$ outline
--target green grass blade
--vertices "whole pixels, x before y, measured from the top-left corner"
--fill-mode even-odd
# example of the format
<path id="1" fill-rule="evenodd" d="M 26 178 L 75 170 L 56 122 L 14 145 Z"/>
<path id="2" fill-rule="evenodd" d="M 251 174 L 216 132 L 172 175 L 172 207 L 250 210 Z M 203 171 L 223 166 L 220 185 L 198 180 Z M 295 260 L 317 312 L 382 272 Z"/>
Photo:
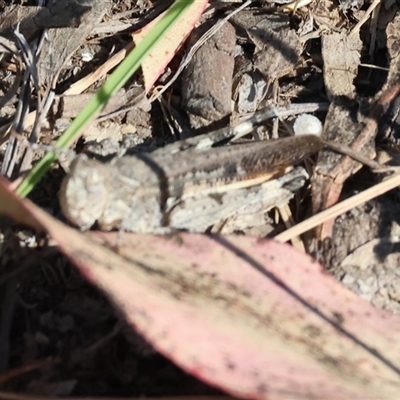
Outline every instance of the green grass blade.
<path id="1" fill-rule="evenodd" d="M 144 58 L 163 36 L 168 29 L 174 25 L 183 13 L 195 0 L 176 0 L 164 16 L 116 69 L 104 84 L 93 97 L 85 108 L 79 114 L 60 138 L 56 141 L 56 148 L 66 148 L 76 139 L 86 126 L 97 116 L 107 103 L 111 96 L 115 94 L 130 78 L 137 70 L 140 66 Z M 48 170 L 57 157 L 56 153 L 48 153 L 36 165 L 20 185 L 16 191 L 19 196 L 23 197 L 27 196 Z"/>

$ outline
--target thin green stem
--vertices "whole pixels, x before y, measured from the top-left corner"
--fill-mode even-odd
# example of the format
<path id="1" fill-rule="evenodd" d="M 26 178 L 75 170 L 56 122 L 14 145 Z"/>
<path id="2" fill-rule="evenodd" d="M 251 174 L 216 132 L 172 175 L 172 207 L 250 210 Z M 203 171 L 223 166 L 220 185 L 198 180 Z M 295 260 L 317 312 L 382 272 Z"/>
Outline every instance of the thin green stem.
<path id="1" fill-rule="evenodd" d="M 116 69 L 104 84 L 93 97 L 85 108 L 81 111 L 61 137 L 56 141 L 56 148 L 64 148 L 69 146 L 73 141 L 77 139 L 85 127 L 97 116 L 107 103 L 111 96 L 115 94 L 130 78 L 139 68 L 144 58 L 157 43 L 167 31 L 171 27 L 175 24 L 182 14 L 195 0 L 176 0 L 164 16 Z M 23 181 L 17 189 L 17 193 L 22 197 L 26 197 L 48 170 L 57 157 L 56 153 L 48 153 L 40 160 Z"/>

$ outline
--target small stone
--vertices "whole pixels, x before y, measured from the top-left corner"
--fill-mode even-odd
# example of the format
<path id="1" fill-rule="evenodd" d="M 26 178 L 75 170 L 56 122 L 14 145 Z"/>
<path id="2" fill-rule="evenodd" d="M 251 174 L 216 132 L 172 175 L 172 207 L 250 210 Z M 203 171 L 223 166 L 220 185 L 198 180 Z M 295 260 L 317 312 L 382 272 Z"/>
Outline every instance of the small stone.
<path id="1" fill-rule="evenodd" d="M 295 135 L 314 134 L 318 136 L 322 134 L 323 127 L 321 121 L 316 117 L 312 115 L 308 114 L 300 114 L 296 119 L 294 123 L 293 128 Z"/>

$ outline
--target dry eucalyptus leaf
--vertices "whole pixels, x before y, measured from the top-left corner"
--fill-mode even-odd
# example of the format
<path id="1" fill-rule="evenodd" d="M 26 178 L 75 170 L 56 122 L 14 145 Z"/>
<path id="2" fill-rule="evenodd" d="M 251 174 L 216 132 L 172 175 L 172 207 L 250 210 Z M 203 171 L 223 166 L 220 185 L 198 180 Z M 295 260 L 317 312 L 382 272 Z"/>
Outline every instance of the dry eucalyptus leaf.
<path id="1" fill-rule="evenodd" d="M 326 91 L 330 99 L 336 96 L 344 96 L 353 99 L 356 94 L 353 82 L 358 72 L 358 67 L 360 63 L 360 53 L 363 45 L 358 35 L 349 35 L 344 31 L 340 33 L 334 32 L 322 35 L 322 55 L 324 63 L 324 78 Z"/>
<path id="2" fill-rule="evenodd" d="M 117 254 L 110 249 L 116 242 L 118 233 L 98 233 L 86 235 L 59 222 L 27 200 L 22 201 L 7 190 L 0 179 L 0 211 L 21 220 L 24 212 L 43 227 L 88 280 L 101 289 L 118 310 L 118 314 L 147 339 L 157 350 L 194 376 L 234 396 L 251 399 L 289 398 L 360 399 L 370 398 L 395 399 L 400 389 L 399 367 L 400 346 L 395 334 L 400 330 L 400 317 L 376 309 L 346 289 L 325 272 L 312 258 L 283 244 L 241 236 L 229 237 L 182 234 L 163 236 L 126 234 Z"/>
<path id="3" fill-rule="evenodd" d="M 208 3 L 208 0 L 198 0 L 193 2 L 191 6 L 188 7 L 186 11 L 174 25 L 170 28 L 159 42 L 154 46 L 141 65 L 144 79 L 146 92 L 148 92 L 186 39 L 192 30 Z M 132 35 L 134 43 L 137 45 L 156 24 L 163 17 L 165 13 L 163 13 L 142 29 Z"/>

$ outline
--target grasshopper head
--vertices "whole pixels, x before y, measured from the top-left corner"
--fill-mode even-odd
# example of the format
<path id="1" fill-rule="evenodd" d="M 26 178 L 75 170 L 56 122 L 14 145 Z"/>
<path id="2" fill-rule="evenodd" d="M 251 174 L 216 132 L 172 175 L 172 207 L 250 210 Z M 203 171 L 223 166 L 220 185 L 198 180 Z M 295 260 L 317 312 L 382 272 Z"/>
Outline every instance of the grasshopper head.
<path id="1" fill-rule="evenodd" d="M 69 173 L 63 180 L 59 194 L 59 199 L 62 211 L 65 217 L 73 224 L 84 230 L 89 229 L 102 215 L 107 200 L 108 188 L 107 174 L 105 172 L 102 164 L 95 160 L 91 160 L 83 155 L 78 155 L 71 164 Z"/>

